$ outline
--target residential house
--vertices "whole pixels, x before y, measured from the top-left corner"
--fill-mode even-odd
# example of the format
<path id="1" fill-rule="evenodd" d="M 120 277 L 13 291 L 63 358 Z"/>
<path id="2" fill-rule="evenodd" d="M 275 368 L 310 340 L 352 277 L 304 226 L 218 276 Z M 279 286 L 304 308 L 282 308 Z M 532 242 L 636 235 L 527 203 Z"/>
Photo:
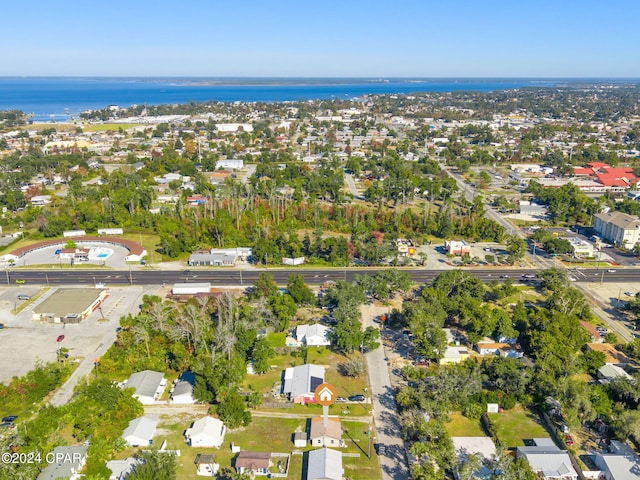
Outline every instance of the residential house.
<path id="1" fill-rule="evenodd" d="M 589 323 L 585 321 L 581 320 L 580 324 L 585 331 L 589 334 L 591 343 L 602 343 L 604 340 L 600 332 L 596 328 L 596 327 Z"/>
<path id="2" fill-rule="evenodd" d="M 463 347 L 455 346 L 448 346 L 445 351 L 442 358 L 440 359 L 439 363 L 443 365 L 458 364 L 469 358 L 469 353 L 467 349 Z"/>
<path id="3" fill-rule="evenodd" d="M 512 347 L 508 343 L 492 342 L 479 342 L 476 344 L 476 348 L 480 356 L 501 356 L 503 349 Z"/>
<path id="4" fill-rule="evenodd" d="M 271 464 L 271 452 L 266 452 L 240 451 L 236 457 L 234 465 L 237 472 L 241 474 L 246 473 L 250 474 L 251 476 L 262 475 L 268 475 Z"/>
<path id="5" fill-rule="evenodd" d="M 32 206 L 45 206 L 51 203 L 51 195 L 34 195 L 36 196 L 31 197 L 30 201 Z"/>
<path id="6" fill-rule="evenodd" d="M 195 385 L 195 375 L 190 372 L 185 372 L 177 379 L 171 391 L 170 398 L 170 404 L 192 404 L 196 403 L 196 399 L 193 396 L 193 392 Z"/>
<path id="7" fill-rule="evenodd" d="M 604 480 L 637 480 L 640 476 L 640 459 L 628 445 L 618 441 L 612 440 L 609 449 L 610 451 L 606 453 L 596 453 L 594 459 L 594 463 L 600 470 L 599 479 Z"/>
<path id="8" fill-rule="evenodd" d="M 624 378 L 630 381 L 632 378 L 627 372 L 620 367 L 616 365 L 610 364 L 606 364 L 599 368 L 597 372 L 597 376 L 601 384 L 605 384 L 617 378 Z"/>
<path id="9" fill-rule="evenodd" d="M 314 324 L 312 325 L 300 325 L 296 327 L 296 340 L 300 343 L 304 343 L 308 346 L 327 346 L 331 345 L 330 334 L 330 329 L 324 325 L 318 324 Z"/>
<path id="10" fill-rule="evenodd" d="M 284 371 L 283 386 L 283 394 L 288 395 L 291 402 L 298 403 L 304 403 L 315 402 L 314 392 L 318 385 L 324 383 L 325 367 L 309 364 L 288 368 Z"/>
<path id="11" fill-rule="evenodd" d="M 132 420 L 124 431 L 122 437 L 127 443 L 127 445 L 136 447 L 139 446 L 146 446 L 150 445 L 155 434 L 158 422 L 158 418 L 149 416 L 144 416 Z"/>
<path id="12" fill-rule="evenodd" d="M 313 450 L 308 452 L 308 463 L 306 480 L 343 480 L 343 476 L 344 472 L 342 464 L 342 453 L 325 447 L 325 448 Z"/>
<path id="13" fill-rule="evenodd" d="M 62 478 L 70 480 L 77 480 L 84 476 L 79 473 L 86 464 L 88 445 L 78 445 L 76 446 L 60 446 L 56 447 L 47 455 L 47 459 L 51 460 L 45 469 L 38 475 L 37 480 L 57 480 Z"/>
<path id="14" fill-rule="evenodd" d="M 213 447 L 218 448 L 222 445 L 226 431 L 226 428 L 223 422 L 210 416 L 207 416 L 194 421 L 191 427 L 185 430 L 185 435 L 188 445 L 194 447 Z"/>
<path id="15" fill-rule="evenodd" d="M 488 479 L 493 478 L 493 471 L 483 465 L 484 461 L 491 460 L 496 456 L 497 451 L 493 440 L 489 437 L 479 436 L 481 437 L 451 437 L 454 447 L 456 458 L 459 464 L 466 463 L 471 455 L 478 456 L 482 462 L 472 476 L 477 479 Z M 454 473 L 455 478 L 459 477 Z"/>
<path id="16" fill-rule="evenodd" d="M 111 460 L 106 463 L 107 468 L 111 471 L 111 475 L 109 476 L 109 480 L 126 480 L 127 476 L 131 474 L 137 465 L 143 462 L 139 459 L 134 457 L 130 457 L 123 460 Z"/>
<path id="17" fill-rule="evenodd" d="M 215 457 L 211 454 L 198 454 L 196 457 L 194 462 L 196 466 L 197 470 L 196 472 L 198 476 L 214 477 L 217 473 L 219 469 L 219 464 L 215 462 Z"/>
<path id="18" fill-rule="evenodd" d="M 493 355 L 508 358 L 522 358 L 523 354 L 518 345 L 506 342 L 479 342 L 476 344 L 476 348 L 480 356 L 491 356 Z"/>
<path id="19" fill-rule="evenodd" d="M 616 245 L 619 245 L 629 250 L 633 249 L 640 240 L 640 218 L 634 215 L 630 215 L 620 212 L 608 212 L 594 215 L 594 230 L 598 236 Z"/>
<path id="20" fill-rule="evenodd" d="M 133 397 L 138 399 L 143 405 L 150 405 L 155 403 L 164 391 L 166 384 L 166 380 L 163 373 L 149 370 L 142 371 L 132 374 L 122 387 L 127 388 L 132 388 L 135 390 Z"/>
<path id="21" fill-rule="evenodd" d="M 536 446 L 530 446 L 518 447 L 516 452 L 517 458 L 522 458 L 526 459 L 534 473 L 546 480 L 578 480 L 578 474 L 574 468 L 568 453 L 560 449 L 549 439 L 544 439 L 545 441 L 540 441 L 540 439 L 534 439 Z"/>
<path id="22" fill-rule="evenodd" d="M 224 159 L 216 161 L 216 170 L 220 169 L 237 170 L 244 168 L 244 160 L 240 159 Z"/>
<path id="23" fill-rule="evenodd" d="M 324 417 L 312 417 L 309 432 L 309 441 L 313 447 L 346 447 L 345 443 L 342 439 L 343 430 L 342 430 L 340 418 L 327 418 L 327 424 L 325 427 Z"/>

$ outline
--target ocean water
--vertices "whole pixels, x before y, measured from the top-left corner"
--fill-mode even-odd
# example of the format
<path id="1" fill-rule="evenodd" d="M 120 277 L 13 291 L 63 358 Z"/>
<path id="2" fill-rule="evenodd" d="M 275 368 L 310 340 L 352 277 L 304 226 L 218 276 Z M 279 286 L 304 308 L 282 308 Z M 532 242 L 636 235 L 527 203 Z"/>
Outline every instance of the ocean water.
<path id="1" fill-rule="evenodd" d="M 558 80 L 530 79 L 345 79 L 282 78 L 120 78 L 24 77 L 0 77 L 0 110 L 17 109 L 33 115 L 33 121 L 65 120 L 86 110 L 101 109 L 111 105 L 126 107 L 143 104 L 152 105 L 210 101 L 232 102 L 236 101 L 253 102 L 270 102 L 336 98 L 351 99 L 370 94 L 407 94 L 419 92 L 480 91 L 484 92 L 534 86 L 552 86 L 566 83 Z"/>

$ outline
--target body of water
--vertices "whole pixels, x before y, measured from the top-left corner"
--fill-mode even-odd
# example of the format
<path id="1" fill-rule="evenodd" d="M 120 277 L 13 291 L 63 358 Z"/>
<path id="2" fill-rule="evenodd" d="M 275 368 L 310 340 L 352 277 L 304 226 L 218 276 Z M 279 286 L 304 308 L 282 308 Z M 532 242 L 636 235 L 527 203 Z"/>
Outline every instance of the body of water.
<path id="1" fill-rule="evenodd" d="M 566 84 L 566 80 L 520 79 L 320 79 L 235 78 L 82 78 L 60 77 L 0 77 L 0 110 L 20 110 L 33 115 L 35 121 L 52 120 L 61 121 L 85 111 L 105 108 L 110 105 L 125 107 L 144 104 L 153 105 L 211 101 L 232 102 L 272 102 L 337 98 L 351 99 L 370 94 L 407 94 L 419 92 L 490 91 L 529 87 L 551 86 Z"/>

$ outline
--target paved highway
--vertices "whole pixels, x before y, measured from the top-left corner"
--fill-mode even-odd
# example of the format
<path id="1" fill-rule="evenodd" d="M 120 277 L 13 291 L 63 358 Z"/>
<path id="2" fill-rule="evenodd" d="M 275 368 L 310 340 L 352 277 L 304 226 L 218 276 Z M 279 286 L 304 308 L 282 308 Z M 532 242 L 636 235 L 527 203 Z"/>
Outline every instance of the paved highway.
<path id="1" fill-rule="evenodd" d="M 373 275 L 383 269 L 378 268 L 316 269 L 260 269 L 244 270 L 212 269 L 171 270 L 130 270 L 49 269 L 34 270 L 28 269 L 9 269 L 5 271 L 5 279 L 0 275 L 0 283 L 11 285 L 24 283 L 50 285 L 70 285 L 102 283 L 106 285 L 157 285 L 187 282 L 192 283 L 202 282 L 220 286 L 247 286 L 253 284 L 261 272 L 270 273 L 278 284 L 286 284 L 290 274 L 302 274 L 307 284 L 316 285 L 329 281 L 344 280 L 353 281 L 356 275 Z M 578 282 L 594 282 L 611 283 L 640 282 L 640 268 L 631 269 L 575 270 L 569 272 L 570 276 Z M 487 282 L 497 279 L 504 280 L 507 276 L 515 281 L 521 279 L 522 275 L 536 273 L 536 269 L 484 269 L 470 268 L 465 270 Z M 445 270 L 431 270 L 420 268 L 401 269 L 408 273 L 415 283 L 427 283 Z"/>

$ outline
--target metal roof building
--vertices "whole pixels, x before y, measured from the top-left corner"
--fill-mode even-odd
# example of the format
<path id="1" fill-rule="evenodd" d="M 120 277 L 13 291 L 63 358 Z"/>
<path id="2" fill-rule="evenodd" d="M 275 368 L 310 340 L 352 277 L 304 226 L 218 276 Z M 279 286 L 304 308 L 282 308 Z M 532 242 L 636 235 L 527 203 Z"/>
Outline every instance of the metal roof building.
<path id="1" fill-rule="evenodd" d="M 76 323 L 87 318 L 91 313 L 99 307 L 102 302 L 108 295 L 108 291 L 103 289 L 87 288 L 60 288 L 33 309 L 32 314 L 33 321 L 47 321 L 57 323 Z"/>
<path id="2" fill-rule="evenodd" d="M 342 465 L 342 453 L 338 451 L 327 448 L 320 449 L 309 451 L 308 456 L 308 466 L 306 480 L 342 480 L 344 471 Z"/>

